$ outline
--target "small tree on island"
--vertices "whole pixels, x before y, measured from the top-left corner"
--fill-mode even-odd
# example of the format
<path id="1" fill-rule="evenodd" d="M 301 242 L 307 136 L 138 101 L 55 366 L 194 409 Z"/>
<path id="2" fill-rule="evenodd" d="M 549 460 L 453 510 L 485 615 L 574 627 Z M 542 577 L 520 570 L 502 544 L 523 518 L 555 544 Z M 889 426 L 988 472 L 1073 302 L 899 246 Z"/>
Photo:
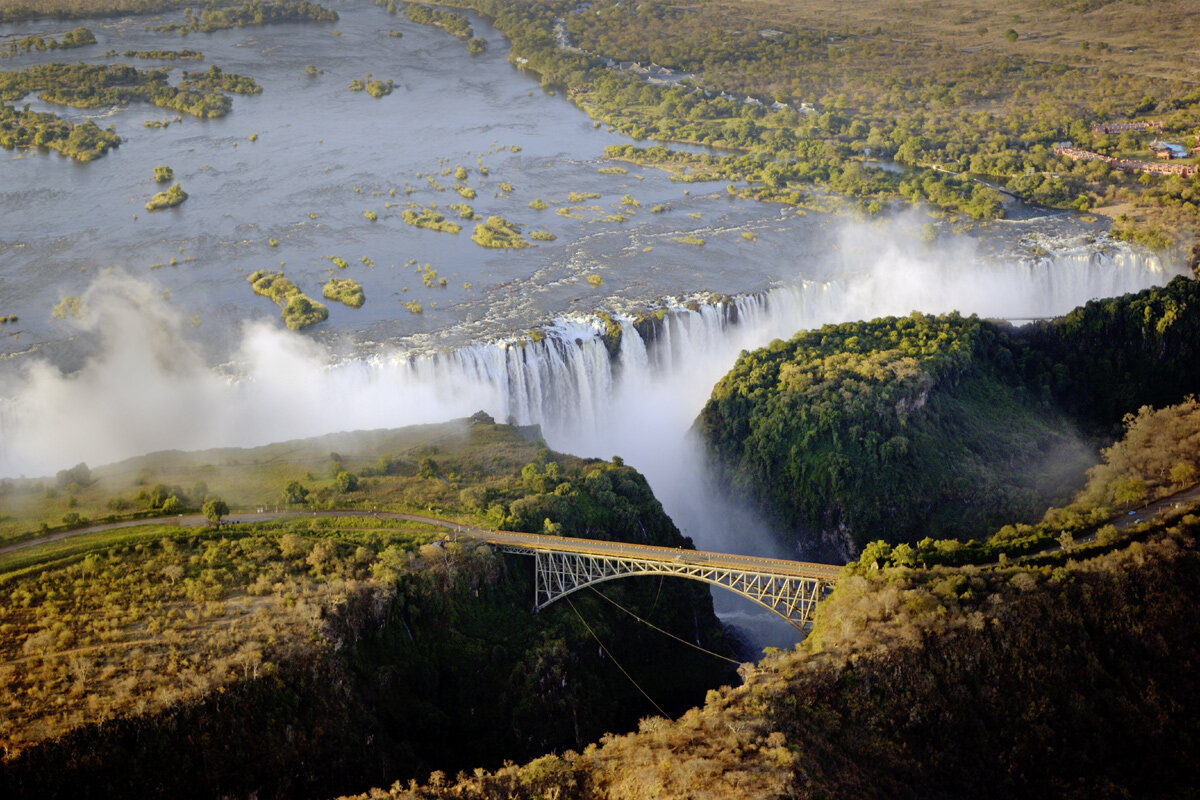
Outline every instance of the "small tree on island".
<path id="1" fill-rule="evenodd" d="M 202 507 L 202 514 L 209 523 L 213 525 L 219 525 L 222 518 L 229 513 L 229 507 L 223 500 L 218 497 L 210 497 L 204 503 Z"/>

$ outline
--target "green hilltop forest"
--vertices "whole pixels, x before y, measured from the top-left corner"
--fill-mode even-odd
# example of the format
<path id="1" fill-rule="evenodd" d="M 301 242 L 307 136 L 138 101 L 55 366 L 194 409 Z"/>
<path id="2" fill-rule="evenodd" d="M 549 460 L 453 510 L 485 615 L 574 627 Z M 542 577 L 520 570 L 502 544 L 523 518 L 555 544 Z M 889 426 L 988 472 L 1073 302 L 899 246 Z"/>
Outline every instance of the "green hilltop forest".
<path id="1" fill-rule="evenodd" d="M 788 528 L 845 531 L 844 552 L 855 552 L 869 539 L 959 538 L 1009 521 L 1034 517 L 1055 501 L 1066 501 L 1062 488 L 1077 483 L 1092 460 L 1066 416 L 1021 386 L 1010 339 L 996 324 L 954 315 L 935 317 L 915 314 L 909 317 L 830 325 L 744 355 L 715 388 L 700 417 L 699 427 L 721 475 L 736 493 L 756 498 Z"/>
<path id="2" fill-rule="evenodd" d="M 830 325 L 743 355 L 716 387 L 696 422 L 720 479 L 735 491 L 754 500 L 802 542 L 820 539 L 836 553 L 855 553 L 872 538 L 915 544 L 919 538 L 968 539 L 1007 522 L 1036 520 L 1048 505 L 1064 503 L 1094 459 L 1087 442 L 1112 441 L 1125 414 L 1177 402 L 1197 389 L 1200 283 L 1179 277 L 1165 287 L 1088 304 L 1061 318 L 1018 329 L 975 318 L 923 315 Z"/>
<path id="3" fill-rule="evenodd" d="M 401 430 L 339 435 L 254 449 L 158 454 L 94 470 L 81 465 L 60 474 L 54 494 L 71 492 L 80 511 L 105 503 L 125 519 L 155 512 L 170 514 L 157 525 L 88 533 L 25 550 L 0 549 L 0 700 L 7 712 L 0 724 L 0 794 L 6 797 L 225 796 L 314 797 L 364 789 L 382 779 L 425 778 L 431 771 L 468 769 L 585 745 L 609 730 L 626 730 L 654 709 L 620 670 L 629 670 L 655 701 L 677 714 L 701 700 L 706 689 L 732 677 L 726 662 L 663 636 L 620 608 L 717 652 L 729 649 L 704 587 L 691 582 L 627 581 L 583 592 L 534 616 L 532 559 L 505 555 L 427 524 L 363 516 L 308 516 L 314 509 L 410 509 L 475 525 L 689 547 L 636 471 L 624 465 L 552 453 L 535 436 L 478 415 L 469 421 Z M 175 513 L 199 507 L 202 498 L 243 508 L 280 507 L 300 516 L 199 528 L 174 525 Z M 5 508 L 28 508 L 55 500 L 36 481 L 4 481 Z"/>

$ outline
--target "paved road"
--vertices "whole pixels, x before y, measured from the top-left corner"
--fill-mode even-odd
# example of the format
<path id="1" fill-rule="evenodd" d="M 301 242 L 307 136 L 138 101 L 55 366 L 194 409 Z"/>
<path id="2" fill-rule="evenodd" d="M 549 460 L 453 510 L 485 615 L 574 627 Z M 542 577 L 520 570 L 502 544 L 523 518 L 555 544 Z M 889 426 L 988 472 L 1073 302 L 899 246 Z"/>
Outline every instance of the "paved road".
<path id="1" fill-rule="evenodd" d="M 649 561 L 710 566 L 783 575 L 836 580 L 841 568 L 831 565 L 720 553 L 614 542 L 501 531 L 479 531 L 466 533 L 492 544 L 526 549 L 635 558 Z"/>
<path id="2" fill-rule="evenodd" d="M 526 549 L 636 558 L 653 561 L 705 565 L 794 576 L 836 580 L 841 568 L 832 565 L 605 541 L 503 531 L 492 531 L 429 516 L 391 512 L 348 511 L 232 513 L 226 518 L 230 522 L 252 522 L 286 518 L 325 517 L 359 517 L 411 521 L 444 528 L 456 534 L 496 545 Z M 208 524 L 202 515 L 193 514 L 100 524 L 52 534 L 0 547 L 0 556 L 24 549 L 89 533 L 150 525 L 177 525 L 183 527 L 201 527 Z M 1134 512 L 1117 517 L 1111 522 L 1118 530 L 1129 528 L 1174 508 L 1200 504 L 1200 483 L 1187 489 L 1154 502 Z M 1095 536 L 1081 537 L 1080 542 L 1088 541 Z"/>
<path id="3" fill-rule="evenodd" d="M 1173 510 L 1177 507 L 1183 508 L 1200 504 L 1200 484 L 1191 487 L 1153 502 L 1142 508 L 1115 518 L 1112 523 L 1118 530 L 1130 527 L 1151 519 L 1161 512 Z"/>
<path id="4" fill-rule="evenodd" d="M 831 565 L 616 542 L 504 531 L 492 531 L 429 516 L 391 512 L 347 511 L 320 511 L 316 512 L 275 512 L 231 513 L 227 518 L 228 523 L 253 522 L 285 518 L 335 517 L 355 517 L 411 521 L 444 528 L 459 536 L 467 537 L 495 545 L 525 549 L 635 558 L 649 561 L 694 564 L 784 575 L 836 580 L 841 568 Z M 208 524 L 202 515 L 194 514 L 102 524 L 51 534 L 0 548 L 0 555 L 89 533 L 148 525 L 172 524 L 187 527 L 198 527 Z"/>
<path id="5" fill-rule="evenodd" d="M 159 517 L 100 524 L 50 534 L 0 547 L 0 556 L 13 552 L 89 533 L 150 525 L 176 525 L 184 527 L 196 527 L 207 525 L 205 518 L 199 514 L 172 517 Z"/>

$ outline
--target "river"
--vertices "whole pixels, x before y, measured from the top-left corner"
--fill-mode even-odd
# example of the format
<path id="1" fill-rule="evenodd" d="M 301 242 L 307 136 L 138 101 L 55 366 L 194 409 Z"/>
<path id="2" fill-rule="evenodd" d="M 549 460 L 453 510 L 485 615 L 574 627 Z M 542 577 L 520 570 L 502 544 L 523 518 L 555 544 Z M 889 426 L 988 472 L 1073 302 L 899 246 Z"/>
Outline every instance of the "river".
<path id="1" fill-rule="evenodd" d="M 116 127 L 123 144 L 86 166 L 51 153 L 0 151 L 0 315 L 18 314 L 0 335 L 0 475 L 47 474 L 85 459 L 93 465 L 152 450 L 256 444 L 340 430 L 403 426 L 486 410 L 498 418 L 541 424 L 551 447 L 584 455 L 621 456 L 645 473 L 670 514 L 700 547 L 780 555 L 753 515 L 728 508 L 708 491 L 687 431 L 714 384 L 741 350 L 824 323 L 921 310 L 1016 318 L 1060 314 L 1085 301 L 1164 283 L 1182 267 L 1106 239 L 1101 222 L 1081 216 L 1018 207 L 1013 218 L 957 232 L 936 220 L 937 241 L 922 241 L 925 214 L 907 209 L 869 220 L 732 199 L 723 184 L 684 184 L 652 168 L 602 175 L 604 146 L 631 141 L 594 125 L 583 112 L 509 63 L 507 43 L 487 22 L 471 17 L 487 52 L 471 57 L 461 41 L 365 2 L 339 4 L 339 23 L 251 28 L 185 36 L 146 32 L 145 26 L 182 16 L 88 21 L 99 42 L 84 49 L 4 59 L 2 70 L 53 60 L 119 62 L 106 51 L 198 48 L 206 60 L 173 62 L 175 72 L 211 66 L 255 78 L 264 92 L 235 99 L 228 117 L 143 126 L 174 115 L 149 105 L 81 112 L 26 99 L 32 107 Z M 484 250 L 470 240 L 471 221 L 455 236 L 406 226 L 399 215 L 409 202 L 451 213 L 455 167 L 464 167 L 476 216 L 498 215 L 558 238 L 521 251 Z M 368 298 L 360 310 L 329 302 L 329 320 L 300 333 L 284 330 L 274 303 L 253 295 L 245 276 L 258 269 L 280 269 L 314 299 L 331 273 L 360 281 Z M 156 164 L 170 165 L 190 199 L 174 210 L 145 212 Z M 625 332 L 615 357 L 605 349 L 595 311 L 615 313 Z M 650 306 L 669 311 L 652 337 L 638 335 L 627 315 Z M 368 73 L 397 87 L 381 100 L 347 88 Z M 55 319 L 50 311 L 66 296 L 82 296 L 86 310 L 80 318 Z M 71 27 L 49 22 L 0 27 L 0 38 Z M 447 281 L 425 287 L 420 272 L 426 263 Z M 571 203 L 571 192 L 599 194 Z"/>

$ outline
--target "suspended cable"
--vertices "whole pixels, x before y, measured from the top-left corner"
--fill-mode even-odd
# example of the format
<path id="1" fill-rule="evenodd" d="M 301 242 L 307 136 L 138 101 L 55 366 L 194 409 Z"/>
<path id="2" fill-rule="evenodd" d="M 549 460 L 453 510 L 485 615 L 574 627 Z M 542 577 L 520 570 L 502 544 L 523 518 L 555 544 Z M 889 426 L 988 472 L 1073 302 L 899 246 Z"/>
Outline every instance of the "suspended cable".
<path id="1" fill-rule="evenodd" d="M 633 678 L 599 639 L 590 626 L 574 606 L 569 597 L 564 598 L 604 653 L 613 661 L 627 678 L 638 690 L 658 711 L 664 717 L 670 717 Z"/>
<path id="2" fill-rule="evenodd" d="M 667 636 L 693 648 L 716 658 L 724 660 L 735 665 L 741 666 L 742 662 L 715 652 L 682 638 L 651 623 L 623 606 L 611 598 L 599 592 L 593 587 L 588 587 L 594 593 L 649 627 Z"/>
<path id="3" fill-rule="evenodd" d="M 657 589 L 654 601 L 653 602 L 648 613 L 652 613 L 657 607 L 658 602 L 661 595 L 661 591 L 664 579 L 665 579 L 665 574 L 660 574 L 660 580 Z"/>

